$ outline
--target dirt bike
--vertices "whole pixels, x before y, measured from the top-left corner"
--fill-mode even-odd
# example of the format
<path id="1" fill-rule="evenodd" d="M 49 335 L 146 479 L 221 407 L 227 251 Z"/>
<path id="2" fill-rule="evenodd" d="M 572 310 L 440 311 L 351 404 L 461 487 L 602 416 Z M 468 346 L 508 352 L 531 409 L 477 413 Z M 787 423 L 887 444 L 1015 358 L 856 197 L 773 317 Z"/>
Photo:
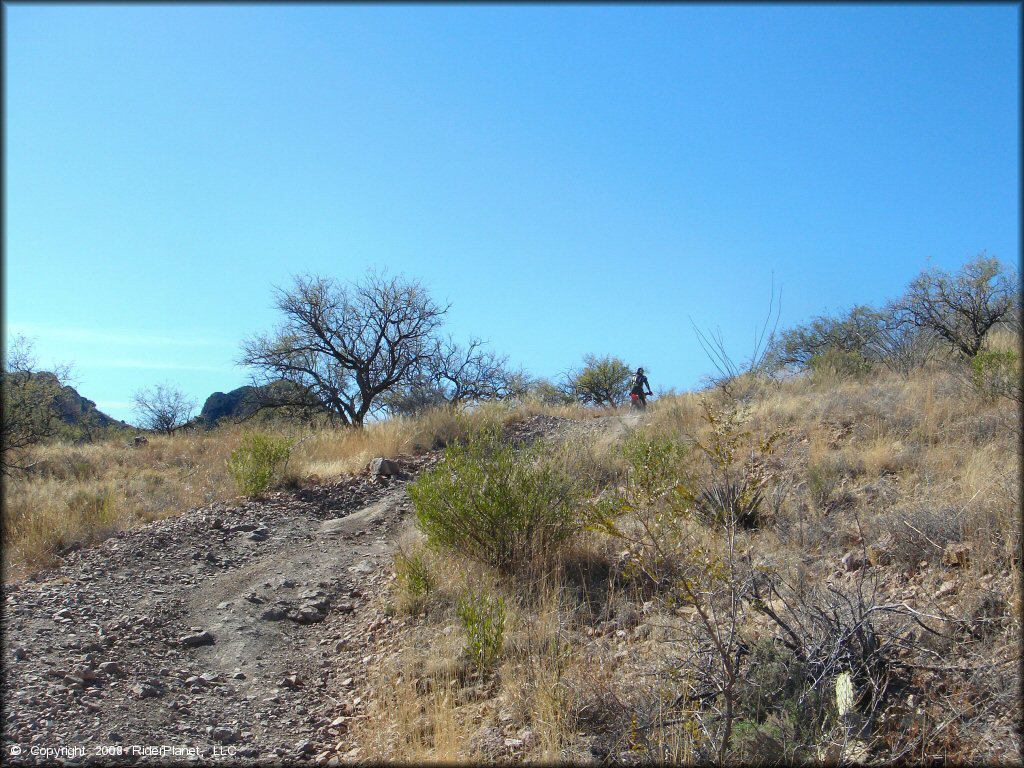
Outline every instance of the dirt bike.
<path id="1" fill-rule="evenodd" d="M 635 392 L 630 392 L 630 404 L 631 410 L 644 410 L 647 404 L 639 398 L 641 397 Z M 650 395 L 646 396 L 650 398 Z"/>

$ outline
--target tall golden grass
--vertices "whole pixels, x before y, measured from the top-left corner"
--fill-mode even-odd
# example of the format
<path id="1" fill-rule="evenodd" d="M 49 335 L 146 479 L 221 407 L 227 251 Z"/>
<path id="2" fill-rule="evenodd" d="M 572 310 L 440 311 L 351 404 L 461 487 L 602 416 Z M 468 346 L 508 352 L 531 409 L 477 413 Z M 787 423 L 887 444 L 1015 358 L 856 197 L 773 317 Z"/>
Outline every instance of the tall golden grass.
<path id="1" fill-rule="evenodd" d="M 247 431 L 260 431 L 291 440 L 292 448 L 281 483 L 289 486 L 331 480 L 363 470 L 373 457 L 421 453 L 442 447 L 487 423 L 509 423 L 542 413 L 579 417 L 592 414 L 576 406 L 553 408 L 532 402 L 518 404 L 488 403 L 470 410 L 436 409 L 414 418 L 398 418 L 369 423 L 364 429 L 313 427 L 276 423 L 223 425 L 209 431 L 184 431 L 169 435 L 151 435 L 143 446 L 121 438 L 80 445 L 60 441 L 37 447 L 27 462 L 36 465 L 32 472 L 5 479 L 3 487 L 4 580 L 12 579 L 61 562 L 61 553 L 74 546 L 89 546 L 118 531 L 181 513 L 192 508 L 237 497 L 238 491 L 224 465 Z"/>

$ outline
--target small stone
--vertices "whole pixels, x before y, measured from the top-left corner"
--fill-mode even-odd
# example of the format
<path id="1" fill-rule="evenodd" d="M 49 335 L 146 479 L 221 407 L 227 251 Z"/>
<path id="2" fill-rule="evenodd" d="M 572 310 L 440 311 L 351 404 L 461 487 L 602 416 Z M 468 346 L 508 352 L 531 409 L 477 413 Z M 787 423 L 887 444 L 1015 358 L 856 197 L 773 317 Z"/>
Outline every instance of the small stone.
<path id="1" fill-rule="evenodd" d="M 935 596 L 937 598 L 941 598 L 956 592 L 957 588 L 956 582 L 951 580 L 943 583 L 940 587 Z"/>
<path id="2" fill-rule="evenodd" d="M 63 683 L 68 689 L 79 691 L 84 690 L 85 684 L 83 680 L 72 675 L 66 675 L 63 679 Z"/>
<path id="3" fill-rule="evenodd" d="M 841 562 L 845 571 L 850 572 L 856 571 L 864 567 L 866 561 L 862 552 L 858 550 L 851 550 L 842 556 Z"/>
<path id="4" fill-rule="evenodd" d="M 942 561 L 944 565 L 951 567 L 965 567 L 969 565 L 971 552 L 971 545 L 965 542 L 951 544 L 944 549 Z"/>
<path id="5" fill-rule="evenodd" d="M 326 614 L 312 606 L 305 605 L 295 610 L 289 611 L 286 617 L 297 623 L 305 625 L 322 622 L 326 617 Z"/>
<path id="6" fill-rule="evenodd" d="M 193 634 L 183 636 L 179 638 L 179 643 L 187 647 L 197 647 L 215 644 L 215 637 L 208 631 L 204 630 Z"/>
<path id="7" fill-rule="evenodd" d="M 108 661 L 100 664 L 98 668 L 100 672 L 110 675 L 121 673 L 122 669 L 120 663 L 116 661 Z"/>
<path id="8" fill-rule="evenodd" d="M 12 655 L 15 660 L 22 661 L 28 659 L 28 654 L 27 650 L 21 647 L 18 647 L 13 649 Z"/>
<path id="9" fill-rule="evenodd" d="M 288 611 L 281 607 L 273 607 L 268 609 L 261 614 L 262 619 L 270 621 L 276 621 L 288 618 Z"/>
<path id="10" fill-rule="evenodd" d="M 141 699 L 159 697 L 161 692 L 156 688 L 150 685 L 141 683 L 132 687 L 131 691 L 136 698 Z"/>
<path id="11" fill-rule="evenodd" d="M 237 741 L 238 735 L 232 728 L 221 726 L 219 726 L 214 728 L 211 735 L 214 740 L 226 744 L 231 744 Z"/>

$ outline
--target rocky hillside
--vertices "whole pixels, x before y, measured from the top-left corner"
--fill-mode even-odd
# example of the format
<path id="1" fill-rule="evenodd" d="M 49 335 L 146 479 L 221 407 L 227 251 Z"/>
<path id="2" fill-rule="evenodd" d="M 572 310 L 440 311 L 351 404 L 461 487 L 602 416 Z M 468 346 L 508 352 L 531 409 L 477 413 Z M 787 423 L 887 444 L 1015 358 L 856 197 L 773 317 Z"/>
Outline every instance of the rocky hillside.
<path id="1" fill-rule="evenodd" d="M 200 413 L 198 420 L 206 426 L 215 426 L 220 420 L 237 421 L 251 415 L 256 409 L 257 405 L 258 389 L 252 386 L 242 386 L 227 393 L 215 392 L 206 399 Z"/>
<path id="2" fill-rule="evenodd" d="M 53 373 L 46 371 L 14 373 L 13 376 L 29 376 L 32 383 L 28 386 L 36 387 L 39 392 L 52 393 L 54 410 L 62 423 L 70 427 L 101 428 L 127 426 L 126 422 L 115 419 L 99 410 L 95 402 L 81 395 L 72 385 L 61 385 L 60 379 Z"/>

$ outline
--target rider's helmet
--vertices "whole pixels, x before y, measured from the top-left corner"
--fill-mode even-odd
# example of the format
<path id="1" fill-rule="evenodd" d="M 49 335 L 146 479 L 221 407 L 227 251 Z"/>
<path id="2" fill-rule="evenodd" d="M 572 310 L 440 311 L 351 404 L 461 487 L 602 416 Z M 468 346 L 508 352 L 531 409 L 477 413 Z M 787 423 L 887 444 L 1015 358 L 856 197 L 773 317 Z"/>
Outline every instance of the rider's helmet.
<path id="1" fill-rule="evenodd" d="M 644 369 L 642 367 L 637 369 L 637 374 L 642 374 L 644 373 Z"/>

